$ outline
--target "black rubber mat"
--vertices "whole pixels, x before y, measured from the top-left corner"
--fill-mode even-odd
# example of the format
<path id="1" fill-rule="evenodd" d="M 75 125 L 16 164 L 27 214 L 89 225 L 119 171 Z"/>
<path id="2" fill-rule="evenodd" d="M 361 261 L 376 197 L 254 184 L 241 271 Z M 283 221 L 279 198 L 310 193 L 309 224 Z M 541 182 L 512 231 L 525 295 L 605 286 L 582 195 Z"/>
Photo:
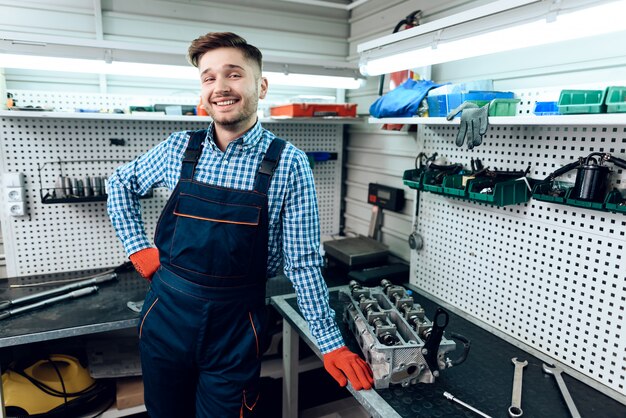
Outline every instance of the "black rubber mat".
<path id="1" fill-rule="evenodd" d="M 516 357 L 521 361 L 525 360 L 529 362 L 524 370 L 522 392 L 523 418 L 566 418 L 571 416 L 561 395 L 554 377 L 543 373 L 541 360 L 449 311 L 450 319 L 445 334 L 452 332 L 461 334 L 469 339 L 472 345 L 468 358 L 463 364 L 442 371 L 436 382 L 432 384 L 419 383 L 408 387 L 394 386 L 377 392 L 404 418 L 450 418 L 459 417 L 474 418 L 478 415 L 444 398 L 443 393 L 448 392 L 464 402 L 494 418 L 507 418 L 511 399 L 514 366 L 511 359 Z M 626 406 L 583 383 L 564 374 L 563 377 L 582 417 L 605 418 L 626 418 Z M 357 353 L 361 353 L 356 341 L 341 318 L 346 304 L 339 301 L 338 292 L 330 292 L 331 307 L 335 310 L 337 321 L 348 347 Z M 432 319 L 438 306 L 427 298 L 414 294 L 414 299 L 424 307 L 428 318 Z M 298 309 L 294 298 L 287 300 L 291 306 Z M 459 353 L 460 348 L 449 355 L 453 360 Z"/>

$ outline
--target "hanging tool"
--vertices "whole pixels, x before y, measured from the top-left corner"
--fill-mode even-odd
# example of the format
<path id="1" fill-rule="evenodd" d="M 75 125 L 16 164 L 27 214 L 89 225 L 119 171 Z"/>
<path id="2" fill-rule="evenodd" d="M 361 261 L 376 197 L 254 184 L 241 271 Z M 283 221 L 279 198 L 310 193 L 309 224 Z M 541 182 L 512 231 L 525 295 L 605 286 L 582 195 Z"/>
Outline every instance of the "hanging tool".
<path id="1" fill-rule="evenodd" d="M 92 285 L 95 285 L 112 280 L 117 278 L 117 274 L 113 272 L 105 274 L 81 281 L 56 288 L 7 301 L 0 301 L 0 310 L 4 310 L 10 307 L 20 305 L 37 300 L 82 288 Z"/>
<path id="2" fill-rule="evenodd" d="M 559 388 L 568 408 L 572 418 L 582 418 L 566 386 L 561 374 L 563 370 L 557 366 L 551 366 L 544 363 L 542 366 L 544 372 L 554 376 L 557 382 Z"/>
<path id="3" fill-rule="evenodd" d="M 523 416 L 523 411 L 521 407 L 522 386 L 523 376 L 523 369 L 528 365 L 527 361 L 519 362 L 516 357 L 511 359 L 511 360 L 515 367 L 514 372 L 514 377 L 512 395 L 512 400 L 511 405 L 508 410 L 510 418 L 515 418 Z"/>
<path id="4" fill-rule="evenodd" d="M 453 396 L 453 395 L 448 392 L 444 392 L 443 394 L 445 398 L 451 401 L 453 401 L 468 409 L 477 414 L 485 418 L 491 418 L 490 416 L 473 407 L 466 403 Z"/>
<path id="5" fill-rule="evenodd" d="M 98 290 L 98 286 L 90 286 L 57 296 L 50 298 L 41 300 L 32 304 L 7 310 L 0 312 L 0 320 L 8 318 L 15 315 L 49 305 L 68 299 L 73 299 L 90 294 Z"/>

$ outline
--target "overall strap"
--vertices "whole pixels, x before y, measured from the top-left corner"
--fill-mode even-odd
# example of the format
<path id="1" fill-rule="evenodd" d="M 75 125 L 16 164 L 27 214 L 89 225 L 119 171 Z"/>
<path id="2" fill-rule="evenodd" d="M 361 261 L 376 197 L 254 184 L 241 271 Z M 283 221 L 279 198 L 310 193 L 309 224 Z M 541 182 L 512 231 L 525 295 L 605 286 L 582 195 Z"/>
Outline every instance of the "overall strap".
<path id="1" fill-rule="evenodd" d="M 267 194 L 273 173 L 278 165 L 282 151 L 285 147 L 286 141 L 279 138 L 274 138 L 267 150 L 263 159 L 261 162 L 259 169 L 256 176 L 254 190 L 263 194 Z"/>
<path id="2" fill-rule="evenodd" d="M 199 130 L 197 131 L 189 131 L 190 137 L 182 162 L 180 180 L 193 180 L 195 169 L 203 150 L 203 142 L 207 134 L 207 130 Z"/>

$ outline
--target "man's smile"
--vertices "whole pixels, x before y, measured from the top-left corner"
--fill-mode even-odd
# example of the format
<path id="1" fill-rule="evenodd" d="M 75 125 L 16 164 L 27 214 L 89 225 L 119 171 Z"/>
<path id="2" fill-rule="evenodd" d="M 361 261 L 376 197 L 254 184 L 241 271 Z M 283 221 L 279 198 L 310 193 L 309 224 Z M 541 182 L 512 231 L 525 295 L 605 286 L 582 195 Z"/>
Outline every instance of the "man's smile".
<path id="1" fill-rule="evenodd" d="M 213 104 L 219 107 L 229 106 L 234 104 L 239 101 L 235 99 L 230 99 L 224 100 L 226 99 L 219 99 L 221 100 L 213 101 Z"/>

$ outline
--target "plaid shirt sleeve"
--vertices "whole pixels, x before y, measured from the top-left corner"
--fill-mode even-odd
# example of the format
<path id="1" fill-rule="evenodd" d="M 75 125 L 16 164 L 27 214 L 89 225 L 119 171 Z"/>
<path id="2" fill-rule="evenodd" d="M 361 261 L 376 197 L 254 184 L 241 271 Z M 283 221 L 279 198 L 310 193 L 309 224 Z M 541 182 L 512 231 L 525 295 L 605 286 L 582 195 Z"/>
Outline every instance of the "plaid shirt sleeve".
<path id="1" fill-rule="evenodd" d="M 128 256 L 152 245 L 146 234 L 141 214 L 141 206 L 138 197 L 144 195 L 152 188 L 166 186 L 166 173 L 169 145 L 175 137 L 181 135 L 173 134 L 168 139 L 129 163 L 119 167 L 109 179 L 108 186 L 107 210 L 117 235 L 121 241 Z"/>
<path id="2" fill-rule="evenodd" d="M 309 327 L 312 334 L 316 339 L 321 352 L 325 354 L 344 345 L 343 339 L 335 321 L 335 313 L 329 305 L 328 290 L 320 270 L 323 265 L 323 261 L 319 251 L 320 245 L 319 218 L 316 194 L 313 177 L 309 162 L 304 152 L 299 151 L 293 161 L 289 176 L 282 220 L 283 240 L 284 270 L 287 276 L 292 282 L 297 295 L 298 306 Z"/>

